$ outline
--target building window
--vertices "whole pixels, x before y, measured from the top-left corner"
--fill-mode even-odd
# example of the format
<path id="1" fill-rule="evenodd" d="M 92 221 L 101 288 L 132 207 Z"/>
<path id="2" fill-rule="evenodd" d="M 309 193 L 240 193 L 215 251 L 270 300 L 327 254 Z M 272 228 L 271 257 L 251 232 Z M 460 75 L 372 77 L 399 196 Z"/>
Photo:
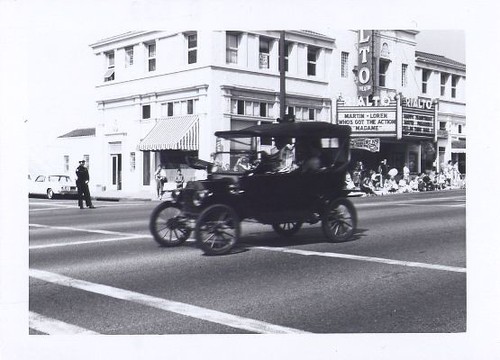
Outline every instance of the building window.
<path id="1" fill-rule="evenodd" d="M 111 81 L 115 79 L 115 55 L 114 51 L 109 52 L 105 53 L 107 64 L 107 70 L 104 76 L 104 81 L 106 82 Z"/>
<path id="2" fill-rule="evenodd" d="M 315 120 L 315 109 L 309 109 L 309 120 Z"/>
<path id="3" fill-rule="evenodd" d="M 173 116 L 174 111 L 173 108 L 174 108 L 173 106 L 173 102 L 169 102 L 168 104 L 167 102 L 167 116 Z"/>
<path id="4" fill-rule="evenodd" d="M 458 134 L 462 134 L 462 125 L 458 125 Z"/>
<path id="5" fill-rule="evenodd" d="M 192 64 L 197 62 L 197 34 L 195 33 L 187 36 L 188 56 L 188 64 Z"/>
<path id="6" fill-rule="evenodd" d="M 427 88 L 428 80 L 430 75 L 430 71 L 425 69 L 422 69 L 422 93 L 425 94 L 427 93 Z"/>
<path id="7" fill-rule="evenodd" d="M 194 107 L 193 103 L 194 103 L 192 99 L 191 100 L 187 100 L 187 114 L 193 114 L 194 112 Z"/>
<path id="8" fill-rule="evenodd" d="M 402 64 L 401 73 L 401 85 L 402 87 L 406 87 L 408 83 L 408 65 L 406 64 Z"/>
<path id="9" fill-rule="evenodd" d="M 246 103 L 242 100 L 238 100 L 237 103 L 237 114 L 243 114 L 241 115 L 245 114 L 245 107 L 244 103 Z"/>
<path id="10" fill-rule="evenodd" d="M 143 106 L 142 107 L 142 119 L 149 119 L 151 116 L 151 106 L 149 105 L 145 105 Z"/>
<path id="11" fill-rule="evenodd" d="M 341 52 L 341 77 L 343 78 L 347 78 L 348 76 L 348 61 L 349 53 L 347 52 Z"/>
<path id="12" fill-rule="evenodd" d="M 384 87 L 386 86 L 386 77 L 388 70 L 389 65 L 389 61 L 381 59 L 379 61 L 379 86 Z"/>
<path id="13" fill-rule="evenodd" d="M 307 75 L 315 76 L 316 74 L 316 64 L 318 55 L 318 51 L 319 52 L 317 48 L 311 47 L 309 45 L 307 55 Z"/>
<path id="14" fill-rule="evenodd" d="M 264 102 L 254 101 L 249 101 L 239 100 L 233 99 L 235 100 L 231 100 L 231 113 L 241 115 L 260 117 L 267 117 L 271 116 L 272 112 L 272 104 Z"/>
<path id="15" fill-rule="evenodd" d="M 259 44 L 259 68 L 264 69 L 268 69 L 269 67 L 270 46 L 270 39 L 260 37 Z"/>
<path id="16" fill-rule="evenodd" d="M 262 102 L 261 101 L 259 108 L 259 115 L 262 117 L 267 117 L 267 104 Z"/>
<path id="17" fill-rule="evenodd" d="M 441 96 L 445 96 L 446 92 L 446 85 L 448 77 L 448 75 L 444 73 L 441 73 L 440 88 L 440 94 Z"/>
<path id="18" fill-rule="evenodd" d="M 290 43 L 289 42 L 285 42 L 285 47 L 284 51 L 285 55 L 285 61 L 284 59 L 285 65 L 285 71 L 287 72 L 289 69 L 289 57 L 291 49 Z M 279 66 L 279 70 L 281 71 L 280 64 Z"/>
<path id="19" fill-rule="evenodd" d="M 446 122 L 441 122 L 443 121 L 439 122 L 439 129 L 442 130 L 446 130 Z"/>
<path id="20" fill-rule="evenodd" d="M 156 44 L 154 43 L 147 45 L 148 53 L 148 71 L 151 72 L 156 71 Z"/>
<path id="21" fill-rule="evenodd" d="M 69 155 L 64 155 L 64 163 L 63 167 L 65 172 L 69 172 Z"/>
<path id="22" fill-rule="evenodd" d="M 108 68 L 114 68 L 115 64 L 115 55 L 114 51 L 113 51 L 106 53 L 106 55 Z"/>
<path id="23" fill-rule="evenodd" d="M 226 63 L 233 64 L 237 64 L 238 62 L 238 50 L 239 34 L 235 33 L 226 33 Z"/>
<path id="24" fill-rule="evenodd" d="M 451 88 L 451 96 L 452 98 L 456 98 L 457 92 L 458 76 L 454 76 L 453 74 L 451 81 L 452 79 Z"/>
<path id="25" fill-rule="evenodd" d="M 134 57 L 134 51 L 133 47 L 129 47 L 125 48 L 125 67 L 128 67 L 133 65 Z"/>
<path id="26" fill-rule="evenodd" d="M 136 165 L 136 160 L 135 156 L 136 156 L 135 152 L 130 152 L 130 171 L 133 172 L 135 171 Z"/>

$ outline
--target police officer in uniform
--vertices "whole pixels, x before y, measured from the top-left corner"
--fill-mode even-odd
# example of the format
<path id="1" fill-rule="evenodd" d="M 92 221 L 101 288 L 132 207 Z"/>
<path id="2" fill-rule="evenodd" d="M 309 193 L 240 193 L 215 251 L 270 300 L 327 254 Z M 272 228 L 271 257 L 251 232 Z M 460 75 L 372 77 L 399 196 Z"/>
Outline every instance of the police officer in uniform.
<path id="1" fill-rule="evenodd" d="M 88 185 L 89 179 L 89 174 L 88 170 L 85 166 L 85 160 L 79 161 L 79 165 L 76 170 L 76 174 L 77 178 L 76 183 L 78 191 L 78 204 L 81 210 L 83 207 L 83 199 L 85 199 L 86 205 L 89 208 L 93 209 L 95 208 L 92 204 Z"/>

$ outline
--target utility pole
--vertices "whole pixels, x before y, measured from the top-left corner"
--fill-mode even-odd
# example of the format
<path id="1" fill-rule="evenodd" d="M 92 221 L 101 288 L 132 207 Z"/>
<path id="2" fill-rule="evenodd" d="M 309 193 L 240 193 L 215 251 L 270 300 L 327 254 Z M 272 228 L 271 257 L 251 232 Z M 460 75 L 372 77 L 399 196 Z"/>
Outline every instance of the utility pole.
<path id="1" fill-rule="evenodd" d="M 279 44 L 279 59 L 280 81 L 280 120 L 281 122 L 285 121 L 286 103 L 286 94 L 285 61 L 285 31 L 281 31 L 280 35 Z"/>

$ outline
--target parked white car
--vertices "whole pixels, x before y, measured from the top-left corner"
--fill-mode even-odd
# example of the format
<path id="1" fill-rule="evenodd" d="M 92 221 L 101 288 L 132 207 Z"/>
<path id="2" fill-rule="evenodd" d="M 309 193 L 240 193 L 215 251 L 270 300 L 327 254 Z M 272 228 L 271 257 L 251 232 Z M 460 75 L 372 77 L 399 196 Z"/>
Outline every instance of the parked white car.
<path id="1" fill-rule="evenodd" d="M 56 195 L 77 195 L 77 189 L 76 184 L 69 176 L 65 175 L 38 175 L 34 180 L 30 182 L 29 189 L 29 194 L 38 195 L 45 195 L 48 199 L 52 199 Z"/>

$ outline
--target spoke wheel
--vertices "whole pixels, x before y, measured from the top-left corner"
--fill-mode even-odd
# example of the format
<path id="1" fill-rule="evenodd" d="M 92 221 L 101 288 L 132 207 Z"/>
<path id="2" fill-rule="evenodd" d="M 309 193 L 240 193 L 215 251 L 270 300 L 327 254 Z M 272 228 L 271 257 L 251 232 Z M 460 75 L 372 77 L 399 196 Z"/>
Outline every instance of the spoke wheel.
<path id="1" fill-rule="evenodd" d="M 154 240 L 162 246 L 169 247 L 176 246 L 182 243 L 188 239 L 192 230 L 188 225 L 187 220 L 183 215 L 181 210 L 173 204 L 168 202 L 163 202 L 155 208 L 151 214 L 149 228 Z"/>
<path id="2" fill-rule="evenodd" d="M 47 198 L 49 199 L 53 199 L 54 195 L 54 193 L 52 189 L 48 189 L 47 192 Z"/>
<path id="3" fill-rule="evenodd" d="M 195 235 L 198 246 L 202 249 L 205 254 L 210 255 L 220 255 L 228 253 L 235 246 L 239 239 L 240 235 L 240 222 L 234 210 L 228 206 L 216 204 L 209 207 L 201 213 L 197 221 L 195 229 Z"/>
<path id="4" fill-rule="evenodd" d="M 283 223 L 278 223 L 272 224 L 274 231 L 280 235 L 285 236 L 291 236 L 298 232 L 301 228 L 302 226 L 302 222 L 285 222 Z"/>
<path id="5" fill-rule="evenodd" d="M 347 241 L 355 232 L 357 224 L 357 214 L 354 205 L 347 199 L 341 198 L 331 202 L 326 206 L 326 210 L 322 216 L 322 228 L 325 235 L 331 242 L 340 242 Z"/>

